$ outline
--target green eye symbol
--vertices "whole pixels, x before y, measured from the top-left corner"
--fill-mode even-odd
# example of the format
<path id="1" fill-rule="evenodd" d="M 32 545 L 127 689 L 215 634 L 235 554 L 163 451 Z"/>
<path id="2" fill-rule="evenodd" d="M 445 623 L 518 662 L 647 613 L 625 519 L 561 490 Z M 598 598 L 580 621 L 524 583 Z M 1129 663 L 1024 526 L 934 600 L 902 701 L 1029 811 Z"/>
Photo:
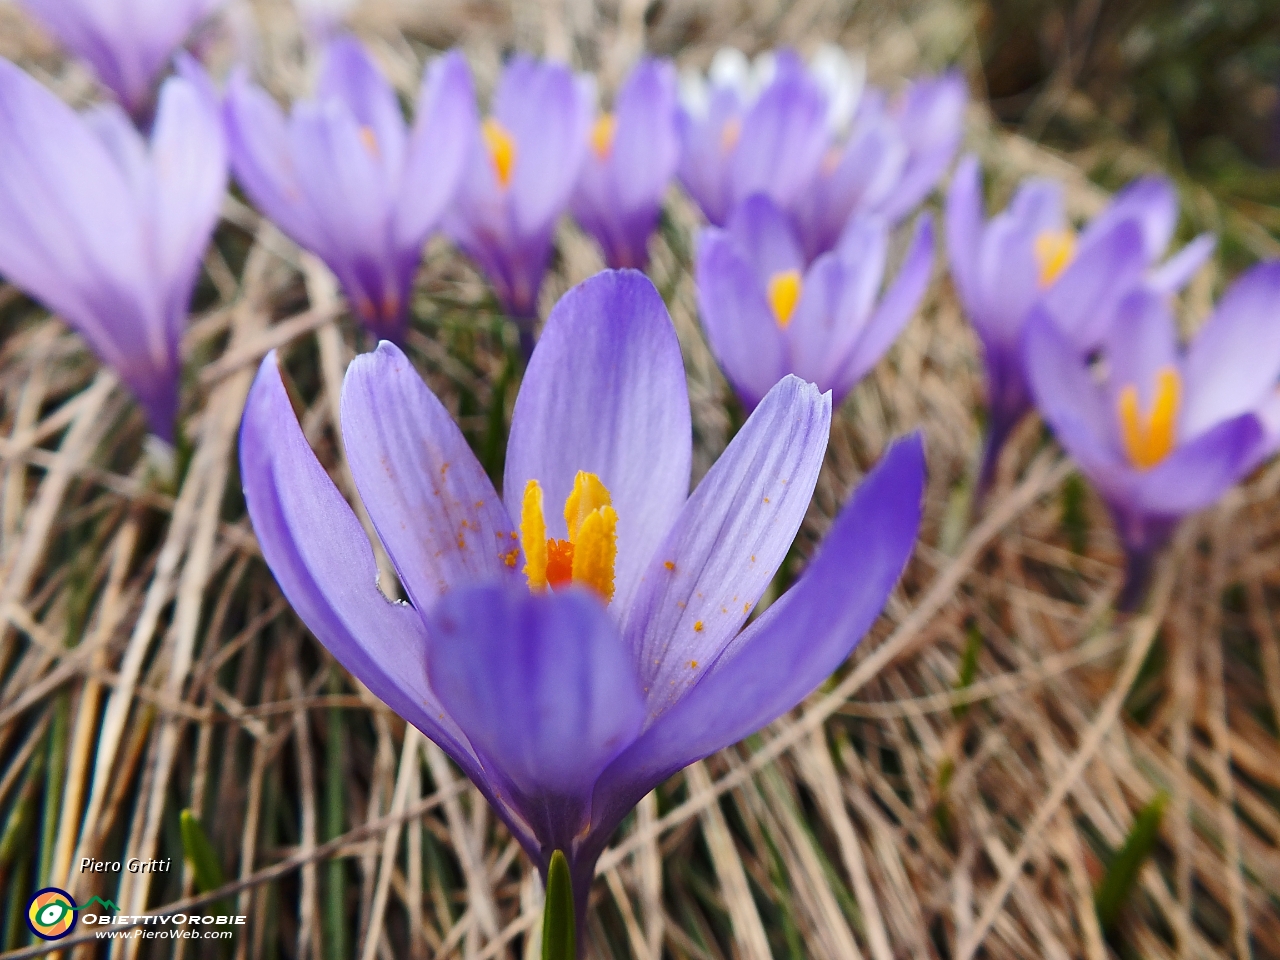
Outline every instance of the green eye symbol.
<path id="1" fill-rule="evenodd" d="M 71 910 L 70 905 L 62 901 L 53 901 L 44 906 L 39 912 L 38 921 L 41 926 L 49 927 L 58 924 Z"/>

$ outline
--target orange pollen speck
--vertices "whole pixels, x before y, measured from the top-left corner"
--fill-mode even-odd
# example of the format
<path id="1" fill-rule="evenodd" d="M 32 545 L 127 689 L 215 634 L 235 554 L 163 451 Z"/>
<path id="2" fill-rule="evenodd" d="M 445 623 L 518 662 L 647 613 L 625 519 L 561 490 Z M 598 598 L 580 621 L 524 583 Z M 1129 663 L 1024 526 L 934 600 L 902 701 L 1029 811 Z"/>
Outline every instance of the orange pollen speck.
<path id="1" fill-rule="evenodd" d="M 604 161 L 608 159 L 611 153 L 617 130 L 617 119 L 614 114 L 605 112 L 601 114 L 594 123 L 590 135 L 590 143 L 593 151 L 600 161 Z"/>
<path id="2" fill-rule="evenodd" d="M 691 669 L 696 669 L 699 663 L 695 660 L 691 660 L 689 665 Z"/>
<path id="3" fill-rule="evenodd" d="M 517 548 L 509 551 L 501 555 L 504 562 L 508 567 L 513 568 L 516 566 L 519 555 L 519 549 Z"/>
<path id="4" fill-rule="evenodd" d="M 694 631 L 699 633 L 703 631 L 704 627 L 703 621 L 700 620 L 695 622 L 694 627 L 693 626 Z"/>
<path id="5" fill-rule="evenodd" d="M 671 561 L 664 561 L 664 567 L 669 571 L 675 571 L 675 563 Z"/>

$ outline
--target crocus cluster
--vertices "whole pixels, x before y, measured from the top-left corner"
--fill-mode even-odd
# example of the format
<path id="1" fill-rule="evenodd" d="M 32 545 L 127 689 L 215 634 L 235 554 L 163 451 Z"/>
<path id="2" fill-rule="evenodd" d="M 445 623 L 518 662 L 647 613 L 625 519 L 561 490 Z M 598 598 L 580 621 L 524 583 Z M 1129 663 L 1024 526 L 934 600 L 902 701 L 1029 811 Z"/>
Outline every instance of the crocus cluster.
<path id="1" fill-rule="evenodd" d="M 151 137 L 144 140 L 118 106 L 109 103 L 79 115 L 16 66 L 0 58 L 0 273 L 51 309 L 82 334 L 103 362 L 114 368 L 144 406 L 153 432 L 163 440 L 173 440 L 180 376 L 180 337 L 204 252 L 217 220 L 226 180 L 226 150 L 216 105 L 208 96 L 208 80 L 193 61 L 183 60 L 182 73 L 163 82 Z"/>
<path id="2" fill-rule="evenodd" d="M 603 272 L 570 291 L 552 311 L 517 395 L 500 497 L 449 415 L 399 350 L 388 343 L 352 362 L 341 393 L 342 428 L 355 485 L 410 601 L 394 604 L 379 591 L 373 554 L 359 521 L 312 452 L 295 417 L 274 354 L 265 359 L 248 401 L 240 441 L 247 506 L 265 558 L 295 610 L 338 660 L 393 709 L 441 746 L 472 779 L 544 874 L 556 850 L 569 859 L 580 925 L 597 859 L 623 817 L 644 794 L 681 767 L 734 742 L 790 709 L 843 660 L 877 614 L 911 552 L 920 517 L 924 459 L 918 436 L 892 446 L 835 521 L 820 552 L 794 587 L 743 629 L 787 552 L 814 490 L 828 438 L 832 398 L 792 376 L 775 385 L 690 496 L 691 415 L 678 340 L 662 300 L 643 274 Z"/>
<path id="3" fill-rule="evenodd" d="M 1280 263 L 1272 262 L 1250 270 L 1230 288 L 1209 320 L 1185 349 L 1180 346 L 1167 298 L 1155 290 L 1139 287 L 1126 294 L 1112 312 L 1097 351 L 1086 359 L 1046 310 L 1036 310 L 1028 324 L 1025 356 L 1029 383 L 1044 418 L 1107 503 L 1128 558 L 1128 575 L 1118 603 L 1124 609 L 1140 602 L 1152 560 L 1182 516 L 1210 505 L 1280 445 L 1280 325 L 1276 321 L 1276 306 L 1280 301 Z"/>
<path id="4" fill-rule="evenodd" d="M 1006 209 L 984 223 L 980 167 L 972 155 L 960 162 L 948 194 L 946 212 L 947 247 L 956 291 L 982 343 L 986 363 L 989 423 L 980 481 L 984 488 L 991 482 L 1003 442 L 1032 405 L 1023 356 L 1023 337 L 1028 319 L 1035 309 L 1051 317 L 1076 357 L 1084 358 L 1101 345 L 1120 300 L 1137 287 L 1168 295 L 1182 287 L 1214 249 L 1214 237 L 1204 234 L 1162 264 L 1176 228 L 1178 210 L 1175 190 L 1165 178 L 1147 177 L 1133 182 L 1077 236 L 1065 217 L 1060 183 L 1036 178 L 1021 185 Z"/>
<path id="5" fill-rule="evenodd" d="M 223 4 L 226 0 L 19 0 L 22 6 L 53 34 L 66 49 L 89 64 L 102 84 L 112 91 L 125 110 L 137 120 L 147 119 L 153 103 L 157 78 L 178 48 L 188 37 L 196 26 Z"/>
<path id="6" fill-rule="evenodd" d="M 360 43 L 341 36 L 329 44 L 315 99 L 296 103 L 288 120 L 273 100 L 239 71 L 231 78 L 224 111 L 234 173 L 253 202 L 292 239 L 321 258 L 339 279 L 355 314 L 377 337 L 401 341 L 407 324 L 410 291 L 426 237 L 437 226 L 453 196 L 470 153 L 475 122 L 474 98 L 467 64 L 456 51 L 437 60 L 424 73 L 415 124 L 407 129 L 396 95 Z"/>

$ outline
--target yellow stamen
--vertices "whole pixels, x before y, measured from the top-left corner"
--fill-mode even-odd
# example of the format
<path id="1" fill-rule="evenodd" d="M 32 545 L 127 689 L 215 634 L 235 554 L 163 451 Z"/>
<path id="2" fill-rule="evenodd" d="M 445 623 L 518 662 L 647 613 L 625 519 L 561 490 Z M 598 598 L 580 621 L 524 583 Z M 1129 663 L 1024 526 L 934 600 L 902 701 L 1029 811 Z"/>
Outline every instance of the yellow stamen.
<path id="1" fill-rule="evenodd" d="M 737 118 L 731 118 L 722 125 L 720 139 L 721 152 L 728 153 L 735 149 L 740 139 L 742 130 L 742 121 Z"/>
<path id="2" fill-rule="evenodd" d="M 1042 289 L 1051 286 L 1071 263 L 1076 253 L 1076 234 L 1068 228 L 1060 231 L 1047 230 L 1040 233 L 1035 239 L 1035 255 L 1040 267 L 1039 284 Z"/>
<path id="3" fill-rule="evenodd" d="M 362 144 L 371 155 L 376 158 L 379 156 L 379 146 L 376 134 L 370 126 L 360 126 L 359 134 Z"/>
<path id="4" fill-rule="evenodd" d="M 1149 415 L 1144 418 L 1140 409 L 1137 387 L 1131 384 L 1124 387 L 1117 401 L 1123 445 L 1130 462 L 1139 470 L 1149 470 L 1164 460 L 1176 446 L 1176 427 L 1180 406 L 1182 384 L 1178 373 L 1173 367 L 1165 367 L 1158 372 L 1155 398 Z"/>
<path id="5" fill-rule="evenodd" d="M 602 161 L 607 160 L 611 153 L 617 129 L 617 120 L 614 114 L 606 112 L 600 115 L 595 122 L 591 130 L 590 139 L 591 146 L 597 157 Z"/>
<path id="6" fill-rule="evenodd" d="M 510 185 L 516 160 L 516 145 L 514 137 L 499 121 L 491 117 L 482 124 L 482 136 L 491 158 L 500 186 L 506 188 Z"/>
<path id="7" fill-rule="evenodd" d="M 570 583 L 579 583 L 592 589 L 607 602 L 611 601 L 615 588 L 617 514 L 611 504 L 611 495 L 597 475 L 581 471 L 575 477 L 573 489 L 566 501 L 565 512 L 568 540 L 547 539 L 542 490 L 536 479 L 526 484 L 522 508 L 520 539 L 526 557 L 525 574 L 531 590 L 557 589 Z"/>
<path id="8" fill-rule="evenodd" d="M 802 277 L 799 270 L 792 269 L 774 274 L 768 281 L 767 290 L 767 299 L 780 329 L 786 329 L 797 305 L 802 291 Z"/>

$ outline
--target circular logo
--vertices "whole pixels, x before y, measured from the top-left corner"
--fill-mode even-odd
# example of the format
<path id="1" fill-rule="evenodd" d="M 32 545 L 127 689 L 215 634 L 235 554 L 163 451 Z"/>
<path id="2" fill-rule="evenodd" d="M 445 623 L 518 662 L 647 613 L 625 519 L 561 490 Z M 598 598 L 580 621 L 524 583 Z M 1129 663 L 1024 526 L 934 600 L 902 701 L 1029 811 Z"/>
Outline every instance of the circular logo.
<path id="1" fill-rule="evenodd" d="M 37 891 L 29 901 L 27 915 L 28 924 L 32 932 L 38 937 L 45 940 L 58 940 L 70 934 L 76 923 L 77 917 L 77 904 L 70 894 L 54 886 Z"/>

